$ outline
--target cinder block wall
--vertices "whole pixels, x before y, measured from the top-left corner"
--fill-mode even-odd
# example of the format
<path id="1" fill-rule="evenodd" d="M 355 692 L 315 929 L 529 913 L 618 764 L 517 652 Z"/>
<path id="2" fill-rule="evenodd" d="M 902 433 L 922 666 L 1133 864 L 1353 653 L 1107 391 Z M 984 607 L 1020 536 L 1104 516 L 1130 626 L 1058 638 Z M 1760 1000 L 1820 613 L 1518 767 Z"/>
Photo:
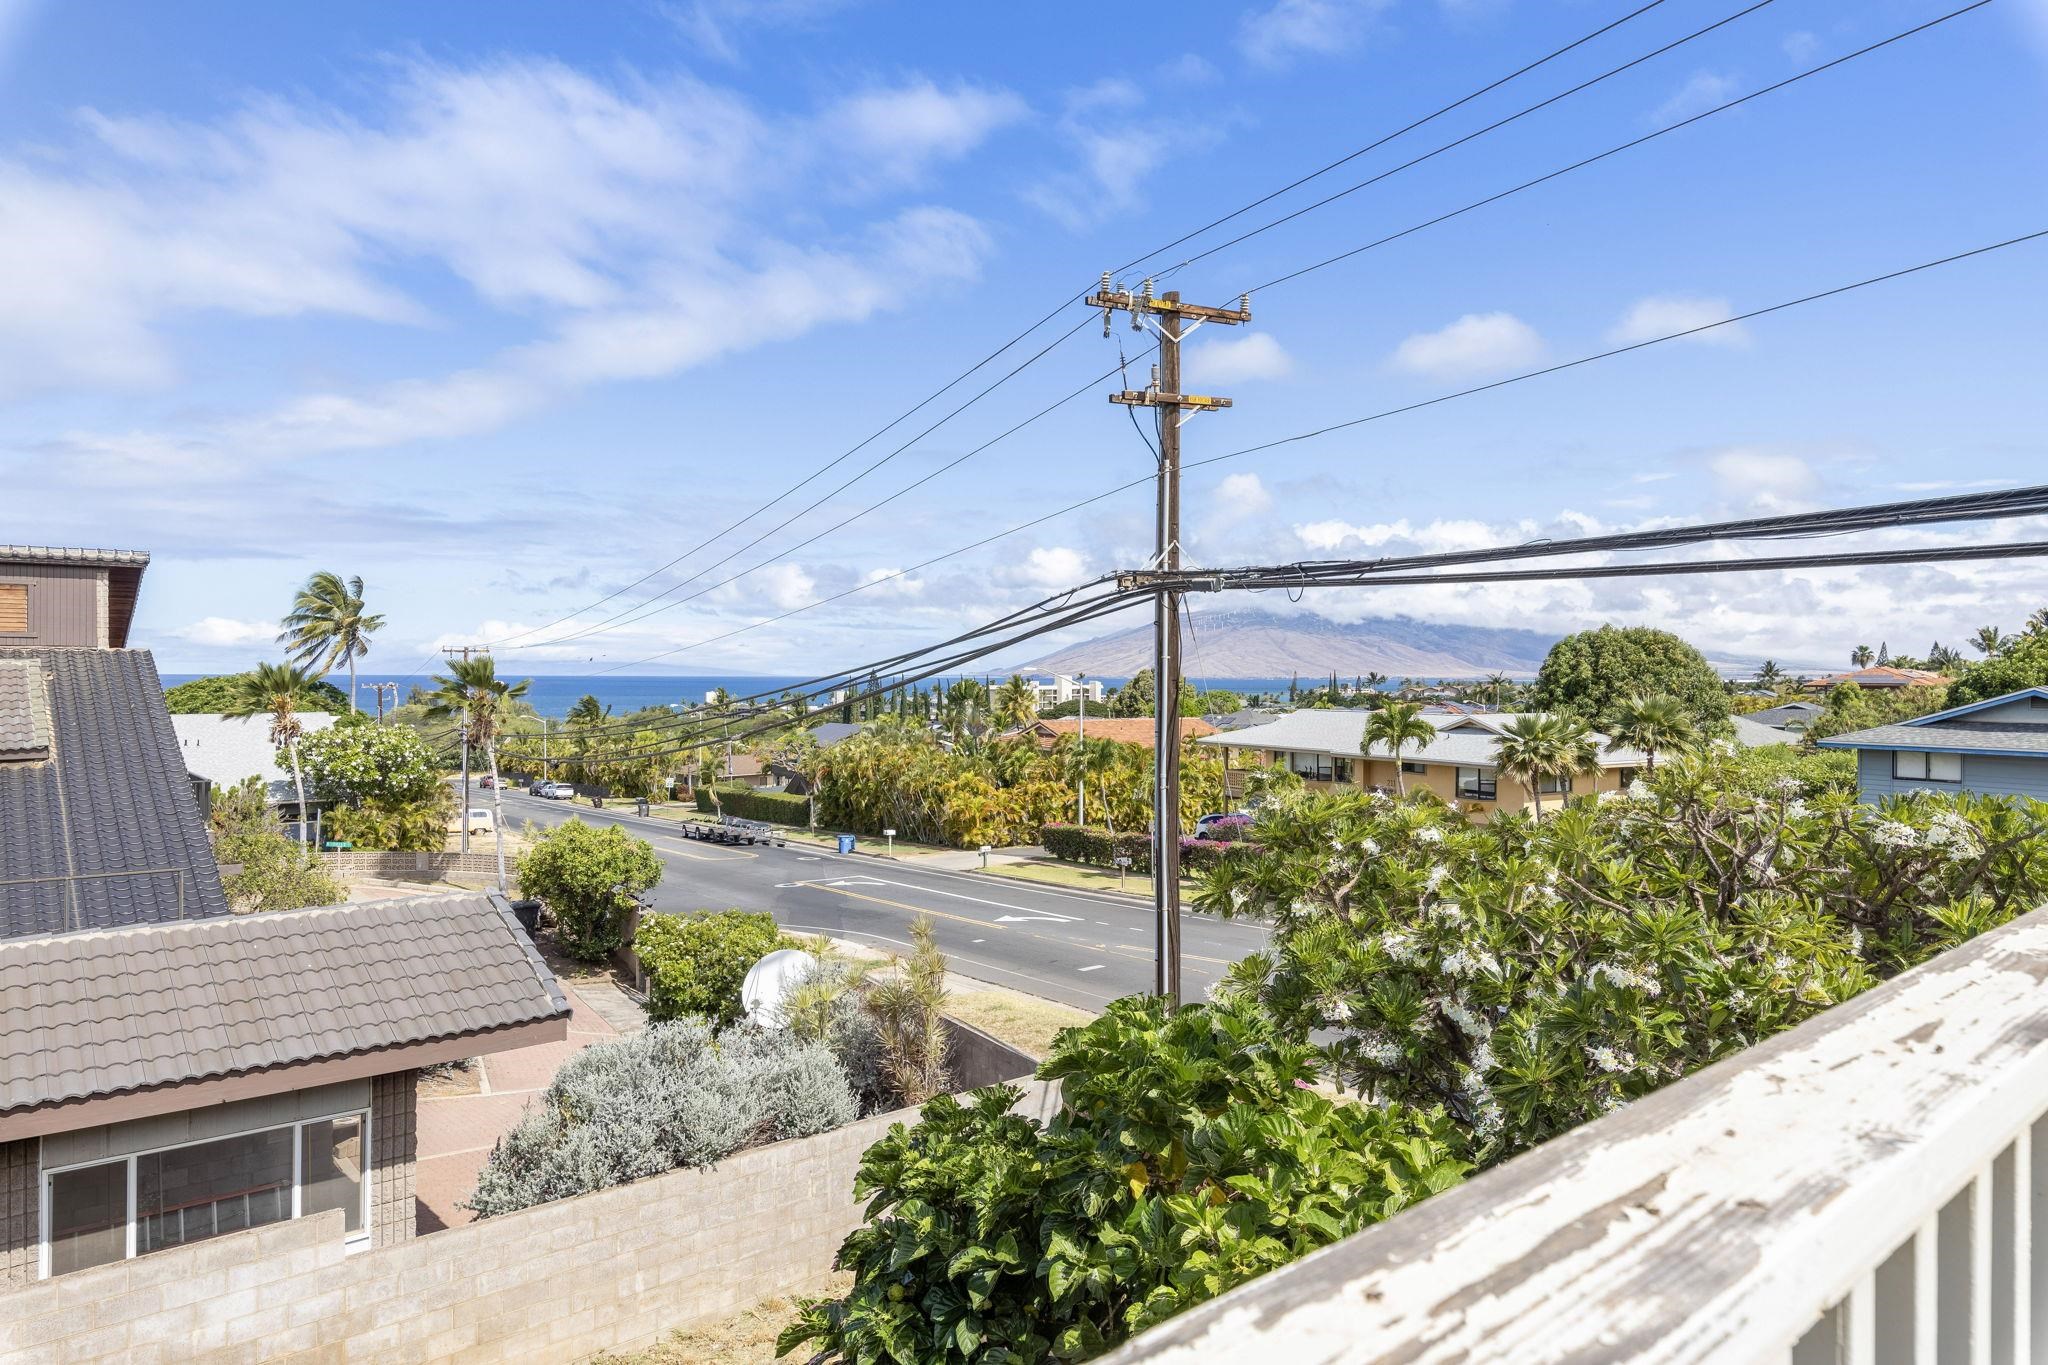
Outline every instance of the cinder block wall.
<path id="1" fill-rule="evenodd" d="M 0 1143 L 0 1286 L 31 1281 L 36 1277 L 39 1248 L 39 1201 L 38 1180 L 40 1140 L 31 1138 Z"/>
<path id="2" fill-rule="evenodd" d="M 417 1071 L 410 1070 L 372 1078 L 371 1089 L 371 1195 L 373 1245 L 382 1246 L 411 1239 L 416 1228 Z"/>
<path id="3" fill-rule="evenodd" d="M 709 1170 L 679 1172 L 344 1256 L 340 1213 L 329 1212 L 0 1292 L 0 1365 L 58 1360 L 115 1362 L 145 1357 L 208 1361 L 268 1359 L 306 1352 L 346 1359 L 556 1361 L 647 1345 L 669 1330 L 721 1318 L 766 1297 L 820 1285 L 842 1238 L 862 1221 L 851 1187 L 861 1154 L 894 1123 L 915 1121 L 915 1112 L 901 1109 L 824 1134 L 746 1151 Z M 1058 1085 L 1026 1080 L 1020 1110 L 1044 1119 L 1058 1108 Z"/>

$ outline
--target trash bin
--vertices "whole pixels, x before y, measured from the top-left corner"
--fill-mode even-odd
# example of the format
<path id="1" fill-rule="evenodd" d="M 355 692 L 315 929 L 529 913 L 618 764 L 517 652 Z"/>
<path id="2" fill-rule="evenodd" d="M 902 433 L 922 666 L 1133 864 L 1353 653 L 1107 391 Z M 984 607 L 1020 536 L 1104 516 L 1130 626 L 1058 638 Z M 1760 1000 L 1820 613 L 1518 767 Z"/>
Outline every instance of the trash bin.
<path id="1" fill-rule="evenodd" d="M 837 836 L 837 851 L 842 854 L 852 854 L 855 850 L 855 835 L 842 833 Z"/>
<path id="2" fill-rule="evenodd" d="M 510 901 L 510 907 L 521 925 L 530 937 L 536 932 L 542 904 L 539 900 L 523 899 Z"/>
<path id="3" fill-rule="evenodd" d="M 650 812 L 650 805 L 648 799 L 642 798 L 637 800 L 637 814 L 641 817 L 647 817 Z"/>

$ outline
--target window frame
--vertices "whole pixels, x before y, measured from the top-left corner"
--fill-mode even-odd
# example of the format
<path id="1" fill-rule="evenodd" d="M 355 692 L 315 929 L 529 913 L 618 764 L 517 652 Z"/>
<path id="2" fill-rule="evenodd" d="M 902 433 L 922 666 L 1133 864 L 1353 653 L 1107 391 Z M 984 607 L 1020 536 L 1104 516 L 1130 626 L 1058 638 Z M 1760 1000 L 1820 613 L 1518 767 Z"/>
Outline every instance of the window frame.
<path id="1" fill-rule="evenodd" d="M 1963 755 L 1926 750 L 1892 750 L 1891 755 L 1891 774 L 1894 781 L 1917 782 L 1944 785 L 1959 785 L 1963 780 Z M 1934 776 L 1934 761 L 1937 757 L 1954 761 L 1955 773 L 1953 777 Z M 1918 760 L 1921 771 L 1918 775 L 1902 773 L 1899 768 L 1901 758 L 1912 758 Z"/>
<path id="2" fill-rule="evenodd" d="M 356 1119 L 361 1123 L 364 1162 L 360 1191 L 360 1230 L 344 1235 L 344 1250 L 350 1254 L 369 1248 L 373 1236 L 374 1178 L 373 1114 L 369 1104 L 194 1140 L 140 1148 L 117 1156 L 38 1167 L 38 1281 L 52 1278 L 53 1178 L 67 1173 L 120 1163 L 126 1170 L 126 1219 L 123 1257 L 107 1265 L 129 1262 L 149 1253 L 137 1252 L 140 1218 L 137 1207 L 138 1167 L 139 1158 L 238 1138 L 289 1130 L 292 1154 L 291 1213 L 279 1222 L 295 1221 L 303 1216 L 305 1129 L 316 1124 Z M 176 1245 L 157 1249 L 176 1250 Z"/>
<path id="3" fill-rule="evenodd" d="M 1461 800 L 1491 802 L 1498 802 L 1498 774 L 1496 770 L 1478 767 L 1459 766 L 1454 769 L 1454 781 L 1457 799 Z M 1464 776 L 1469 773 L 1473 775 L 1473 781 L 1469 786 Z"/>
<path id="4" fill-rule="evenodd" d="M 20 590 L 22 627 L 19 631 L 0 629 L 0 638 L 15 639 L 34 637 L 34 592 L 35 582 L 12 579 L 0 580 L 0 592 L 15 589 Z"/>

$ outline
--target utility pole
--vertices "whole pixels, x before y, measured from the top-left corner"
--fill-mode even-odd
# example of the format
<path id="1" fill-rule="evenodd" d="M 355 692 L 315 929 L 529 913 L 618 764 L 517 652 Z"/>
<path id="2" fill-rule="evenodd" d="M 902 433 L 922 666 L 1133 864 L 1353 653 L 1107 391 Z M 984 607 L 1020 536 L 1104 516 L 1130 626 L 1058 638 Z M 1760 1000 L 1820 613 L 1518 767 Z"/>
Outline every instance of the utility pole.
<path id="1" fill-rule="evenodd" d="M 396 710 L 398 683 L 391 681 L 369 683 L 375 695 L 377 708 L 377 723 L 382 724 L 385 720 L 385 692 L 390 691 L 392 708 Z"/>
<path id="2" fill-rule="evenodd" d="M 1077 826 L 1085 826 L 1085 784 L 1087 760 L 1087 752 L 1085 746 L 1085 723 L 1087 694 L 1085 673 L 1076 674 L 1076 680 L 1079 685 L 1078 697 L 1077 756 L 1080 763 L 1077 790 Z"/>
<path id="3" fill-rule="evenodd" d="M 471 787 L 470 760 L 470 720 L 467 690 L 465 686 L 461 730 L 461 771 L 462 799 L 459 817 L 460 829 L 459 851 L 465 854 L 470 851 L 470 817 Z M 458 654 L 466 663 L 473 653 L 481 651 L 469 646 L 443 648 L 443 654 L 452 657 Z"/>
<path id="4" fill-rule="evenodd" d="M 1240 296 L 1236 310 L 1183 303 L 1177 291 L 1154 298 L 1152 280 L 1145 280 L 1141 291 L 1113 290 L 1109 273 L 1104 272 L 1099 291 L 1085 302 L 1102 310 L 1104 334 L 1108 336 L 1115 312 L 1128 312 L 1133 330 L 1151 330 L 1158 338 L 1159 360 L 1147 389 L 1110 394 L 1112 403 L 1155 408 L 1158 442 L 1155 573 L 1174 574 L 1180 569 L 1180 427 L 1194 414 L 1231 407 L 1230 399 L 1182 393 L 1181 346 L 1188 334 L 1208 322 L 1232 325 L 1250 321 L 1249 296 Z M 1154 808 L 1152 855 L 1156 933 L 1155 993 L 1177 1006 L 1181 999 L 1179 811 L 1180 765 L 1179 687 L 1181 671 L 1178 592 L 1163 586 L 1156 591 L 1154 669 L 1156 702 Z"/>

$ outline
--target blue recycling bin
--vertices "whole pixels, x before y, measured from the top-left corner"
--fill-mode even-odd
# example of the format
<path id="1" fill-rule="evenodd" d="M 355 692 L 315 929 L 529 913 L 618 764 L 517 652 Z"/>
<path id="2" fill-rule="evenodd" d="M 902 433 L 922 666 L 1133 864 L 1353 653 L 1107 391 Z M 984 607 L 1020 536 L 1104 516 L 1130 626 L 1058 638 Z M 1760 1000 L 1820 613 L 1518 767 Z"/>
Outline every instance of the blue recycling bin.
<path id="1" fill-rule="evenodd" d="M 852 854 L 855 849 L 855 835 L 842 833 L 837 836 L 837 849 L 840 854 Z"/>

